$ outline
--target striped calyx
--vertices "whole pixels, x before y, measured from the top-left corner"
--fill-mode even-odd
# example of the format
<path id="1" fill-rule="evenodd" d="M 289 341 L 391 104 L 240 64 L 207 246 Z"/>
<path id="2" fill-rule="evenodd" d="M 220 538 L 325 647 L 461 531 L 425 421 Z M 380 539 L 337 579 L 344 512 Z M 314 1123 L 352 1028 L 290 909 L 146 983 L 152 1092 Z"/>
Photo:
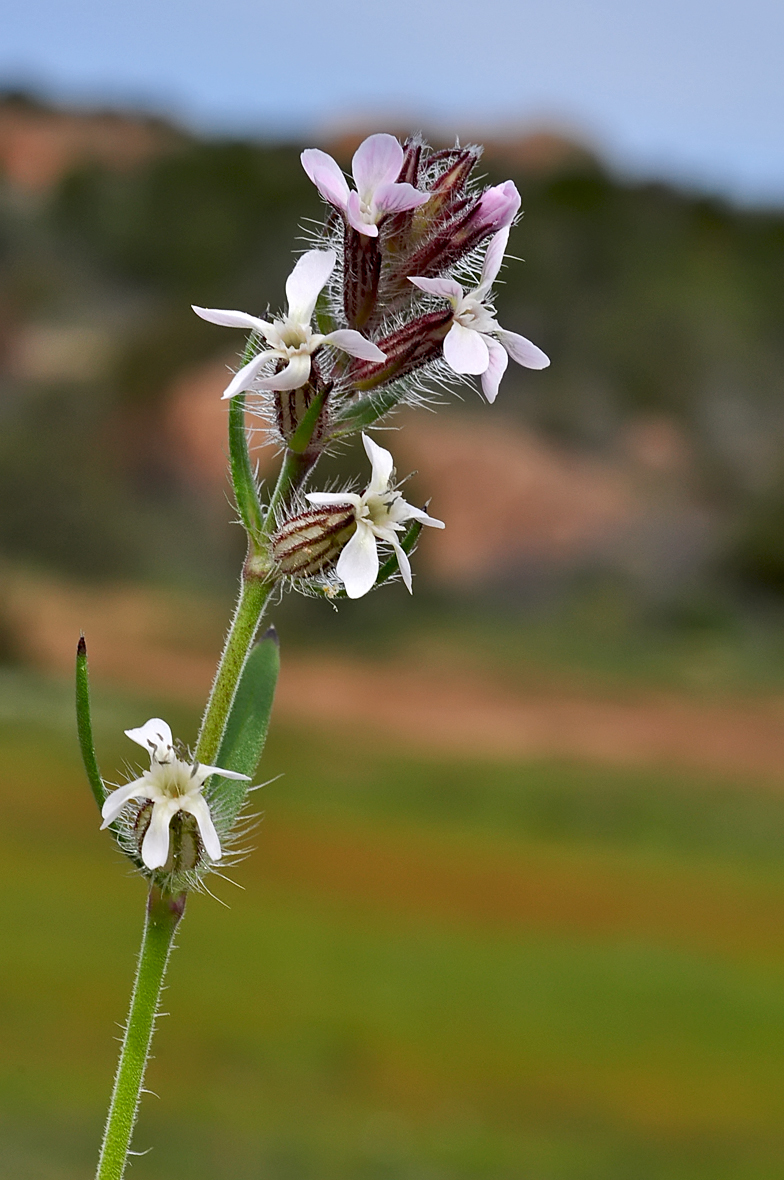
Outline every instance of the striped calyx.
<path id="1" fill-rule="evenodd" d="M 272 536 L 271 543 L 272 555 L 279 573 L 287 577 L 304 578 L 318 574 L 336 562 L 341 552 L 357 528 L 354 507 L 341 505 L 320 507 L 309 509 L 291 518 Z"/>

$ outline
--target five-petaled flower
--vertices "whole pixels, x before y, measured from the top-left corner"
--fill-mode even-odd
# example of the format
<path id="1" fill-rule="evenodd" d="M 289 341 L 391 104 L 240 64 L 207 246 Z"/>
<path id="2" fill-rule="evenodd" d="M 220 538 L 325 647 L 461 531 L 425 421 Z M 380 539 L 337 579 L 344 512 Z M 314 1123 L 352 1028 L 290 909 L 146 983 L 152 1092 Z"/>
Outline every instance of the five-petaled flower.
<path id="1" fill-rule="evenodd" d="M 193 305 L 193 310 L 203 319 L 218 325 L 243 328 L 259 334 L 269 345 L 237 372 L 224 392 L 223 397 L 228 398 L 247 390 L 287 391 L 300 388 L 310 378 L 312 354 L 325 343 L 365 361 L 379 362 L 385 359 L 384 352 L 354 329 L 339 329 L 324 336 L 312 330 L 311 323 L 318 297 L 333 271 L 337 258 L 335 250 L 309 250 L 300 257 L 286 282 L 287 312 L 285 317 L 269 322 L 244 312 L 204 308 Z M 270 361 L 286 362 L 282 370 L 265 377 L 259 375 Z"/>
<path id="2" fill-rule="evenodd" d="M 411 564 L 397 537 L 408 521 L 417 521 L 424 525 L 443 528 L 445 524 L 407 503 L 393 485 L 394 470 L 392 455 L 363 433 L 364 446 L 371 463 L 371 479 L 363 495 L 348 493 L 309 493 L 306 498 L 315 506 L 344 506 L 353 508 L 356 521 L 356 531 L 340 553 L 335 572 L 343 583 L 348 597 L 354 599 L 365 595 L 374 586 L 379 570 L 378 540 L 389 544 L 396 554 L 401 575 L 408 590 L 412 591 Z"/>
<path id="3" fill-rule="evenodd" d="M 444 340 L 443 350 L 445 359 L 454 372 L 461 374 L 481 375 L 481 384 L 487 400 L 492 403 L 497 395 L 500 381 L 507 367 L 509 356 L 522 366 L 533 369 L 543 369 L 549 365 L 549 359 L 543 351 L 524 337 L 500 328 L 491 307 L 486 306 L 492 284 L 500 269 L 509 234 L 508 228 L 494 235 L 488 246 L 478 286 L 467 294 L 455 280 L 441 278 L 409 277 L 409 281 L 426 293 L 449 300 L 453 308 L 453 323 Z"/>
<path id="4" fill-rule="evenodd" d="M 398 183 L 404 159 L 403 149 L 395 137 L 386 133 L 377 133 L 366 138 L 353 155 L 352 172 L 357 191 L 350 190 L 344 175 L 334 158 L 319 149 L 307 149 L 300 154 L 303 167 L 323 198 L 342 212 L 350 225 L 361 234 L 373 237 L 378 236 L 378 224 L 385 215 L 415 209 L 430 199 L 430 194 L 417 189 L 408 182 Z"/>
<path id="5" fill-rule="evenodd" d="M 152 765 L 140 778 L 112 792 L 102 807 L 103 829 L 115 821 L 130 801 L 151 801 L 153 805 L 150 821 L 142 843 L 141 853 L 144 864 L 151 870 L 163 868 L 169 856 L 169 832 L 171 819 L 179 811 L 189 812 L 195 818 L 205 851 L 213 862 L 219 860 L 222 854 L 219 838 L 202 791 L 205 781 L 213 774 L 232 779 L 249 781 L 246 775 L 195 762 L 191 763 L 179 758 L 175 752 L 171 730 L 165 721 L 154 717 L 138 728 L 125 731 L 126 736 L 149 751 Z"/>

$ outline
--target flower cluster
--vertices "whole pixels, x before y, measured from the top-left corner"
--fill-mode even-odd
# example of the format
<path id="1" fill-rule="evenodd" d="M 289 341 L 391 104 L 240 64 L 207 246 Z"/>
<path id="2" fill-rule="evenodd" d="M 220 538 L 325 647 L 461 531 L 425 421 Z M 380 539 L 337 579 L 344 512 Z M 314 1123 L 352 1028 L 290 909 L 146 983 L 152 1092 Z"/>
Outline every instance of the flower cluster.
<path id="1" fill-rule="evenodd" d="M 420 519 L 381 476 L 393 459 L 380 463 L 381 448 L 369 451 L 374 472 L 366 492 L 303 492 L 321 453 L 355 433 L 373 427 L 400 404 L 420 400 L 435 382 L 478 375 L 486 401 L 494 402 L 510 357 L 525 368 L 542 369 L 550 363 L 543 352 L 523 336 L 499 326 L 492 305 L 492 287 L 502 265 L 511 227 L 520 209 L 520 195 L 511 181 L 481 189 L 471 178 L 480 153 L 474 146 L 434 152 L 416 137 L 401 145 L 393 135 L 380 133 L 363 140 L 352 158 L 352 187 L 334 159 L 317 148 L 302 152 L 302 165 L 329 209 L 315 246 L 300 257 L 286 283 L 287 311 L 271 321 L 238 311 L 193 307 L 197 314 L 214 324 L 240 328 L 251 334 L 243 363 L 222 394 L 227 400 L 242 394 L 279 443 L 303 455 L 294 493 L 283 508 L 277 503 L 270 555 L 274 572 L 304 589 L 322 584 L 329 573 L 354 598 L 374 586 L 379 542 L 395 553 L 401 577 L 411 589 L 410 563 L 399 536 L 404 523 Z M 466 291 L 460 281 L 478 273 L 478 282 Z M 371 505 L 384 503 L 384 514 Z"/>
<path id="2" fill-rule="evenodd" d="M 353 156 L 352 171 L 356 188 L 352 190 L 335 160 L 316 148 L 302 152 L 302 165 L 330 209 L 317 249 L 309 250 L 299 259 L 286 284 L 288 311 L 272 323 L 244 312 L 193 307 L 197 314 L 210 322 L 251 332 L 259 346 L 227 385 L 224 398 L 244 392 L 258 395 L 257 408 L 275 423 L 284 444 L 299 426 L 299 417 L 285 414 L 282 395 L 308 386 L 315 395 L 329 389 L 326 429 L 321 430 L 322 447 L 350 432 L 360 416 L 365 427 L 424 387 L 429 375 L 437 374 L 442 354 L 452 373 L 481 375 L 484 394 L 492 402 L 509 357 L 524 367 L 539 369 L 550 363 L 543 352 L 523 337 L 501 329 L 494 318 L 490 291 L 502 265 L 511 226 L 520 209 L 520 195 L 511 181 L 479 191 L 470 178 L 480 153 L 473 147 L 433 153 L 415 139 L 403 146 L 390 134 L 374 134 L 364 141 Z M 466 294 L 455 277 L 470 274 L 485 250 L 478 287 Z M 372 392 L 379 412 L 358 412 L 357 402 Z M 312 318 L 321 297 L 320 321 L 330 324 L 327 332 L 313 331 Z M 429 299 L 420 306 L 412 297 L 411 284 Z"/>
<path id="3" fill-rule="evenodd" d="M 249 335 L 242 363 L 222 394 L 230 402 L 230 446 L 235 494 L 249 544 L 243 579 L 262 581 L 266 599 L 277 586 L 356 600 L 393 575 L 412 591 L 411 555 L 423 526 L 443 528 L 444 523 L 406 501 L 396 483 L 392 455 L 366 433 L 402 404 L 420 401 L 435 384 L 477 376 L 486 401 L 494 403 L 510 357 L 524 368 L 541 369 L 550 364 L 545 354 L 525 337 L 499 326 L 491 296 L 522 201 L 512 181 L 482 188 L 472 177 L 481 152 L 472 146 L 434 152 L 417 137 L 402 144 L 390 134 L 368 136 L 353 155 L 351 185 L 334 159 L 317 148 L 302 152 L 302 166 L 326 204 L 326 217 L 312 248 L 301 254 L 285 284 L 286 310 L 270 320 L 240 311 L 194 306 L 193 310 L 210 324 L 241 329 Z M 104 824 L 123 828 L 126 847 L 150 875 L 179 880 L 221 859 L 222 845 L 209 799 L 221 790 L 219 779 L 248 780 L 246 775 L 193 761 L 177 754 L 166 722 L 156 719 L 126 734 L 150 751 L 150 770 L 110 795 L 103 806 Z M 321 454 L 360 433 L 372 472 L 364 489 L 310 490 L 308 486 Z M 266 506 L 249 460 L 243 412 L 246 407 L 261 418 L 284 454 L 280 478 Z M 207 747 L 209 760 L 218 760 L 218 742 Z"/>

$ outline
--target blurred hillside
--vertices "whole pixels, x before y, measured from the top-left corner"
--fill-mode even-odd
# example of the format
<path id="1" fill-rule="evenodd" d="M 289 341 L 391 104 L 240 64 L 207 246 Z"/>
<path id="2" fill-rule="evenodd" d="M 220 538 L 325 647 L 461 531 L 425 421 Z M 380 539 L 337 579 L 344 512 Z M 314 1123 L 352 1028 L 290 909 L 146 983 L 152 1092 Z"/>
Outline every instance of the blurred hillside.
<path id="1" fill-rule="evenodd" d="M 743 210 L 661 185 L 622 184 L 579 146 L 541 134 L 490 144 L 484 162 L 491 181 L 513 176 L 524 197 L 525 219 L 513 234 L 512 249 L 526 264 L 509 266 L 498 299 L 500 321 L 539 342 L 554 360 L 551 369 L 534 375 L 511 366 L 491 410 L 470 391 L 438 416 L 406 413 L 406 430 L 393 444 L 401 471 L 420 469 L 413 486 L 450 523 L 446 534 L 423 546 L 421 584 L 444 601 L 485 595 L 513 610 L 561 587 L 610 579 L 658 608 L 713 610 L 712 602 L 776 601 L 784 585 L 784 213 Z M 217 587 L 232 581 L 242 545 L 224 496 L 222 380 L 241 343 L 193 317 L 190 303 L 257 310 L 280 305 L 284 280 L 309 218 L 319 218 L 319 200 L 298 162 L 300 146 L 200 141 L 150 119 L 53 111 L 17 95 L 0 103 L 0 551 L 6 560 L 61 570 L 76 577 L 135 578 Z M 325 145 L 348 162 L 352 137 Z"/>

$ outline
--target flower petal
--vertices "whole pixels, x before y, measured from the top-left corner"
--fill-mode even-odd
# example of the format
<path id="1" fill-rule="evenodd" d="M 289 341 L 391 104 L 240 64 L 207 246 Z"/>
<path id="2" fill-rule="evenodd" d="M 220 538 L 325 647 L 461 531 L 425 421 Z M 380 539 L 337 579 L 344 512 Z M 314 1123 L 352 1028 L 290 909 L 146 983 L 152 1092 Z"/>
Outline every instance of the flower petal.
<path id="1" fill-rule="evenodd" d="M 126 736 L 144 748 L 158 761 L 169 761 L 173 753 L 173 739 L 172 732 L 168 724 L 160 718 L 152 718 L 140 727 L 124 731 Z"/>
<path id="2" fill-rule="evenodd" d="M 411 505 L 404 501 L 404 505 L 406 510 L 406 516 L 399 519 L 404 520 L 408 520 L 413 519 L 425 525 L 445 529 L 445 523 L 435 518 L 430 517 L 426 512 Z"/>
<path id="3" fill-rule="evenodd" d="M 350 189 L 347 182 L 340 168 L 334 159 L 326 153 L 318 149 L 307 149 L 301 153 L 301 161 L 306 174 L 316 186 L 322 197 L 330 203 L 345 211 Z"/>
<path id="4" fill-rule="evenodd" d="M 362 501 L 359 495 L 352 493 L 308 493 L 305 498 L 312 504 L 317 507 L 328 506 L 351 506 L 359 513 L 362 508 Z"/>
<path id="5" fill-rule="evenodd" d="M 369 361 L 383 362 L 386 358 L 386 354 L 373 343 L 365 338 L 360 332 L 352 329 L 337 329 L 323 338 L 325 342 L 355 357 Z"/>
<path id="6" fill-rule="evenodd" d="M 239 393 L 250 389 L 255 381 L 259 372 L 275 354 L 269 351 L 262 351 L 236 373 L 222 395 L 222 399 L 227 399 L 235 396 Z"/>
<path id="7" fill-rule="evenodd" d="M 416 277 L 408 276 L 409 281 L 424 292 L 445 299 L 454 304 L 463 298 L 464 294 L 463 288 L 457 282 L 448 279 Z"/>
<path id="8" fill-rule="evenodd" d="M 300 388 L 309 379 L 311 368 L 311 359 L 309 354 L 296 354 L 291 357 L 287 366 L 280 372 L 270 377 L 261 379 L 257 383 L 257 388 L 272 391 L 286 391 Z"/>
<path id="9" fill-rule="evenodd" d="M 374 585 L 378 574 L 379 562 L 376 539 L 369 525 L 363 521 L 359 521 L 355 533 L 341 552 L 336 568 L 336 575 L 343 581 L 348 598 L 355 599 L 367 593 Z"/>
<path id="10" fill-rule="evenodd" d="M 264 336 L 272 326 L 268 322 L 244 312 L 229 310 L 206 308 L 192 305 L 192 309 L 199 317 L 208 322 L 221 326 L 236 327 L 257 332 Z"/>
<path id="11" fill-rule="evenodd" d="M 510 230 L 508 226 L 491 238 L 486 251 L 479 284 L 474 293 L 476 297 L 481 299 L 488 292 L 499 272 L 502 264 L 504 255 L 508 242 Z"/>
<path id="12" fill-rule="evenodd" d="M 361 208 L 359 195 L 356 191 L 352 191 L 349 195 L 346 210 L 346 216 L 349 223 L 356 231 L 367 236 L 378 237 L 378 229 L 374 221 L 368 221 L 364 215 Z"/>
<path id="13" fill-rule="evenodd" d="M 366 138 L 355 152 L 352 161 L 352 171 L 356 186 L 361 198 L 369 203 L 377 187 L 395 182 L 400 174 L 404 157 L 403 149 L 395 137 L 387 133 L 376 133 Z"/>
<path id="14" fill-rule="evenodd" d="M 236 780 L 250 781 L 250 776 L 237 772 L 230 771 L 206 764 L 199 763 L 197 773 L 195 778 L 201 778 L 202 782 L 214 774 L 226 778 Z"/>
<path id="15" fill-rule="evenodd" d="M 487 369 L 489 362 L 489 353 L 483 336 L 478 332 L 454 322 L 444 341 L 444 357 L 452 369 L 458 374 L 481 374 Z"/>
<path id="16" fill-rule="evenodd" d="M 508 180 L 499 185 L 490 187 L 483 193 L 473 217 L 474 222 L 486 230 L 497 231 L 509 226 L 516 216 L 521 204 L 521 197 L 514 183 Z"/>
<path id="17" fill-rule="evenodd" d="M 430 199 L 431 194 L 419 190 L 410 184 L 406 183 L 398 183 L 382 184 L 376 187 L 373 200 L 374 207 L 383 213 L 402 212 L 419 207 Z"/>
<path id="18" fill-rule="evenodd" d="M 488 402 L 492 404 L 496 398 L 501 380 L 508 365 L 508 356 L 504 348 L 490 336 L 484 336 L 488 348 L 490 361 L 488 367 L 481 377 L 481 383 L 484 394 Z"/>
<path id="19" fill-rule="evenodd" d="M 141 778 L 115 790 L 108 796 L 103 805 L 101 813 L 104 821 L 101 826 L 101 831 L 111 824 L 120 814 L 128 802 L 133 799 L 145 799 L 150 797 L 147 781 Z"/>
<path id="20" fill-rule="evenodd" d="M 212 861 L 221 860 L 222 852 L 219 838 L 213 822 L 209 807 L 205 799 L 200 795 L 184 797 L 181 803 L 181 809 L 187 811 L 195 817 L 206 852 Z M 243 778 L 248 776 L 231 776 Z"/>
<path id="21" fill-rule="evenodd" d="M 412 572 L 409 558 L 397 540 L 392 540 L 392 547 L 397 557 L 399 569 L 402 579 L 410 594 L 413 592 L 412 581 Z"/>
<path id="22" fill-rule="evenodd" d="M 372 469 L 370 481 L 364 499 L 369 495 L 380 494 L 388 490 L 394 467 L 394 461 L 390 452 L 380 446 L 371 438 L 363 432 L 362 439 L 367 456 L 370 460 Z"/>
<path id="23" fill-rule="evenodd" d="M 495 334 L 511 358 L 524 367 L 539 370 L 549 367 L 550 361 L 546 354 L 534 344 L 519 334 L 500 329 Z"/>
<path id="24" fill-rule="evenodd" d="M 286 294 L 290 319 L 309 326 L 320 293 L 334 268 L 337 256 L 334 250 L 310 250 L 300 257 L 286 282 Z"/>
<path id="25" fill-rule="evenodd" d="M 150 822 L 142 844 L 142 860 L 148 868 L 153 870 L 162 867 L 167 861 L 169 850 L 169 828 L 172 816 L 181 807 L 178 800 L 167 799 L 154 803 Z"/>

